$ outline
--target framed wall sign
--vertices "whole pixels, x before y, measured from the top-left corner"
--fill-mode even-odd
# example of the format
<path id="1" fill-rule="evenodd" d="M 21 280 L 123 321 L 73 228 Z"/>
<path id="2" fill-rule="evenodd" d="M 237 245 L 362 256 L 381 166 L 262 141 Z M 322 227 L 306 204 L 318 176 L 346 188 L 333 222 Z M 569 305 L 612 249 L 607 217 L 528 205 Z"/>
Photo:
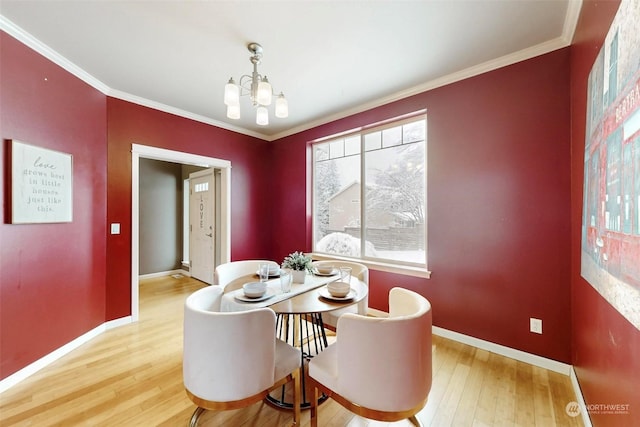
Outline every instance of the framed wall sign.
<path id="1" fill-rule="evenodd" d="M 14 140 L 10 142 L 11 162 L 11 223 L 15 224 L 34 223 L 52 223 L 71 222 L 73 201 L 72 193 L 73 185 L 72 155 L 51 150 Z"/>

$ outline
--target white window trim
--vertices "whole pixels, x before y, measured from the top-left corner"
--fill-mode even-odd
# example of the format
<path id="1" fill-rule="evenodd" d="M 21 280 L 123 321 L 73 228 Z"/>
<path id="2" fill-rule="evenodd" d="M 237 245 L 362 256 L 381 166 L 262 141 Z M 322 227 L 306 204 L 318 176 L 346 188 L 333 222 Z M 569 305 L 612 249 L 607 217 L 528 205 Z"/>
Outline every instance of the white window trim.
<path id="1" fill-rule="evenodd" d="M 314 260 L 341 260 L 355 262 L 365 265 L 371 270 L 377 271 L 381 271 L 404 275 L 423 278 L 430 279 L 431 275 L 431 271 L 424 267 L 417 267 L 398 264 L 391 262 L 374 261 L 369 259 L 355 258 L 323 253 L 311 252 L 313 253 L 307 254 Z"/>
<path id="2" fill-rule="evenodd" d="M 307 254 L 315 260 L 340 260 L 357 262 L 367 266 L 370 270 L 387 272 L 404 275 L 429 279 L 431 276 L 431 272 L 428 268 L 428 254 L 424 265 L 406 265 L 389 260 L 385 261 L 361 257 L 346 257 L 334 254 L 315 252 Z M 426 123 L 426 108 L 409 114 L 336 134 L 320 138 L 312 141 L 312 145 L 318 143 L 329 141 L 335 138 L 346 137 L 351 134 L 360 134 L 367 133 L 401 125 L 405 123 L 413 121 L 418 117 L 423 116 Z M 427 246 L 428 226 L 427 211 L 425 205 L 425 247 Z M 312 154 L 313 173 L 315 176 L 315 161 Z M 361 191 L 361 201 L 364 197 L 364 185 Z M 312 244 L 314 250 L 315 248 L 315 234 L 314 234 Z M 364 177 L 361 175 L 361 182 L 364 182 Z M 313 233 L 315 233 L 315 227 L 314 225 Z"/>

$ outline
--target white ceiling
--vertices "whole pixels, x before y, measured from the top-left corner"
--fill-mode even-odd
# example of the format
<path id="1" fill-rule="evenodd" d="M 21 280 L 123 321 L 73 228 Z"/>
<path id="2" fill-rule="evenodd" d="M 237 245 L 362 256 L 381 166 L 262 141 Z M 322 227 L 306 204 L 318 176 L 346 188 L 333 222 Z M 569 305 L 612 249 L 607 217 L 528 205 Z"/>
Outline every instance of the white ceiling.
<path id="1" fill-rule="evenodd" d="M 271 140 L 436 87 L 567 46 L 571 41 L 581 6 L 581 0 L 490 0 L 356 1 L 92 1 L 0 0 L 0 28 L 42 53 L 108 95 L 142 104 L 264 139 Z M 242 119 L 227 120 L 223 97 L 224 85 L 231 76 L 237 81 L 242 74 L 250 74 L 252 66 L 246 44 L 258 41 L 265 50 L 259 73 L 267 75 L 276 92 L 283 91 L 289 103 L 289 118 L 277 119 L 270 110 L 270 126 L 255 125 L 255 114 L 248 99 L 242 98 Z"/>

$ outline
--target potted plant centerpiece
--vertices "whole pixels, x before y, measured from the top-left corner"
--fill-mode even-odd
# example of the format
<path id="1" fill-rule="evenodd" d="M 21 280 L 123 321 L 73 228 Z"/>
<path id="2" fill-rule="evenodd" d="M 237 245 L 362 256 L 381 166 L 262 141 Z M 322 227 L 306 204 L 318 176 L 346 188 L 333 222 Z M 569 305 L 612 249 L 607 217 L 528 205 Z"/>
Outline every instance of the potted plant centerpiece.
<path id="1" fill-rule="evenodd" d="M 311 258 L 307 256 L 302 252 L 297 251 L 292 253 L 285 257 L 282 264 L 282 268 L 288 268 L 292 270 L 292 283 L 304 283 L 306 273 L 312 271 L 312 262 Z"/>

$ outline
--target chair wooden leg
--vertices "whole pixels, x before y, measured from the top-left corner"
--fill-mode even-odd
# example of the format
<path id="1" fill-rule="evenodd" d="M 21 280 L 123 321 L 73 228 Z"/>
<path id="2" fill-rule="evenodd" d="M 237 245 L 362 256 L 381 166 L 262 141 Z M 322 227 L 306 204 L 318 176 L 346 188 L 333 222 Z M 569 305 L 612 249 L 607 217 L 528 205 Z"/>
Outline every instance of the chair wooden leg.
<path id="1" fill-rule="evenodd" d="M 311 416 L 311 427 L 317 427 L 318 403 L 319 391 L 317 387 L 312 382 L 311 387 L 312 387 L 311 405 L 310 411 L 311 411 L 310 418 Z"/>
<path id="2" fill-rule="evenodd" d="M 423 425 L 419 419 L 414 415 L 410 417 L 409 420 L 414 426 L 419 427 L 423 427 Z"/>
<path id="3" fill-rule="evenodd" d="M 301 381 L 300 377 L 301 373 L 301 368 L 299 368 L 293 372 L 294 386 L 294 426 L 301 426 Z"/>
<path id="4" fill-rule="evenodd" d="M 201 407 L 197 407 L 192 416 L 190 419 L 188 426 L 191 427 L 196 427 L 198 420 L 200 416 L 205 410 L 205 409 Z"/>

